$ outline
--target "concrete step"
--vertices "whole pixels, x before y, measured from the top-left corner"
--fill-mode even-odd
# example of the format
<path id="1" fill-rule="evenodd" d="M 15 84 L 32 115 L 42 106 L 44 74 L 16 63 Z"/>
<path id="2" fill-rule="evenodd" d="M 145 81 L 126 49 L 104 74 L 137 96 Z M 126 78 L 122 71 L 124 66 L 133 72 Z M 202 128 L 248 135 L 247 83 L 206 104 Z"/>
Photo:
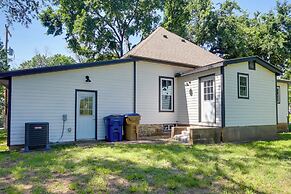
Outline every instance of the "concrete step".
<path id="1" fill-rule="evenodd" d="M 182 136 L 180 140 L 180 141 L 184 143 L 188 143 L 189 141 L 189 136 Z"/>
<path id="2" fill-rule="evenodd" d="M 181 142 L 186 143 L 188 143 L 190 138 L 189 132 L 188 134 L 186 131 L 184 133 L 177 135 L 174 136 L 174 139 Z"/>
<path id="3" fill-rule="evenodd" d="M 187 130 L 185 130 L 181 132 L 182 135 L 186 135 L 189 136 L 190 134 L 191 133 Z"/>

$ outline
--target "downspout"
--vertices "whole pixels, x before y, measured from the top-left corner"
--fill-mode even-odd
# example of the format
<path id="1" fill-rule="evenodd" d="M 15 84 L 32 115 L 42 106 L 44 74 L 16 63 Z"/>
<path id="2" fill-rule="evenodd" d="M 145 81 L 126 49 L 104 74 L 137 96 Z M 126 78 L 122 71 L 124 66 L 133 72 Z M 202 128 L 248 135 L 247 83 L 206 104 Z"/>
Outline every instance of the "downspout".
<path id="1" fill-rule="evenodd" d="M 225 126 L 225 79 L 224 66 L 221 66 L 221 74 L 222 78 L 221 91 L 221 121 L 222 119 L 221 127 L 224 128 Z"/>
<path id="2" fill-rule="evenodd" d="M 275 97 L 276 101 L 276 126 L 278 126 L 278 102 L 277 87 L 277 76 L 275 72 L 275 95 L 276 99 Z"/>
<path id="3" fill-rule="evenodd" d="M 7 146 L 10 147 L 11 141 L 11 101 L 12 97 L 11 99 L 12 95 L 12 77 L 9 77 L 8 84 L 8 114 L 7 129 Z"/>
<path id="4" fill-rule="evenodd" d="M 133 64 L 133 112 L 136 113 L 136 62 L 134 59 Z"/>
<path id="5" fill-rule="evenodd" d="M 289 115 L 289 109 L 290 105 L 289 100 L 289 83 L 287 83 L 287 103 L 288 107 L 287 112 L 288 113 L 287 116 L 287 131 L 291 132 L 291 129 L 289 129 L 289 122 L 290 124 Z"/>
<path id="6" fill-rule="evenodd" d="M 223 130 L 225 126 L 225 78 L 224 65 L 220 67 L 222 79 L 220 80 L 222 81 L 221 86 L 221 129 L 222 127 L 221 134 L 221 142 L 225 141 L 224 140 L 223 135 Z"/>

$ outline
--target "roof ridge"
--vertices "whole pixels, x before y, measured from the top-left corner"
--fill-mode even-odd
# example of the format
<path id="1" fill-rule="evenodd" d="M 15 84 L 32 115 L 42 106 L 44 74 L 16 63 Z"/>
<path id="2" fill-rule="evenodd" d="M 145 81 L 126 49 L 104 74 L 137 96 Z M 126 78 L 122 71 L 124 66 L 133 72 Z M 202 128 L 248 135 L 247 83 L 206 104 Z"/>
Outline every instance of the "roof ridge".
<path id="1" fill-rule="evenodd" d="M 204 51 L 205 52 L 209 53 L 213 55 L 222 59 L 222 60 L 224 59 L 214 54 L 209 51 L 205 50 L 203 47 L 199 46 L 185 38 L 178 35 L 164 28 L 163 29 L 175 36 L 179 38 L 183 39 L 187 42 Z"/>
<path id="2" fill-rule="evenodd" d="M 177 63 L 190 64 L 194 66 L 202 66 L 223 60 L 222 58 L 208 51 L 204 48 L 199 46 L 192 42 L 160 26 L 155 30 L 146 38 L 139 43 L 128 52 L 122 56 L 122 58 L 139 57 L 154 59 L 159 60 L 176 62 Z"/>
<path id="3" fill-rule="evenodd" d="M 155 34 L 163 28 L 160 26 L 154 30 L 150 35 L 143 40 L 142 40 L 133 48 L 131 49 L 133 50 L 129 50 L 126 54 L 123 54 L 125 55 L 121 57 L 123 58 L 128 57 L 128 56 L 136 54 L 137 50 L 141 49 L 147 42 L 148 44 L 148 40 L 150 40 L 154 35 Z"/>

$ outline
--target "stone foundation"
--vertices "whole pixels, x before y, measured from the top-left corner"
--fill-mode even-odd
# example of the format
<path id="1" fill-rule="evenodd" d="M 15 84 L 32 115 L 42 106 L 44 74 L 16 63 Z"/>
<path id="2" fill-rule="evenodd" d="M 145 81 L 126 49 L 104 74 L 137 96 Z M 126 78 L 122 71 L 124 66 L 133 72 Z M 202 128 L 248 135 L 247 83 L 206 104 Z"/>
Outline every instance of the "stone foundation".
<path id="1" fill-rule="evenodd" d="M 162 135 L 163 131 L 163 125 L 161 124 L 140 124 L 138 127 L 138 132 L 140 137 L 147 136 L 153 136 Z"/>
<path id="2" fill-rule="evenodd" d="M 275 125 L 268 125 L 266 126 L 252 126 L 232 127 L 227 127 L 222 129 L 222 141 L 225 142 L 246 142 L 260 140 L 272 140 L 277 138 L 277 126 Z"/>
<path id="3" fill-rule="evenodd" d="M 208 144 L 217 143 L 221 143 L 221 137 L 222 129 L 220 128 L 193 128 L 191 129 L 190 130 L 190 139 L 189 143 L 194 144 Z"/>
<path id="4" fill-rule="evenodd" d="M 286 123 L 278 123 L 277 126 L 277 132 L 279 133 L 288 132 L 289 131 L 288 126 L 288 124 Z"/>

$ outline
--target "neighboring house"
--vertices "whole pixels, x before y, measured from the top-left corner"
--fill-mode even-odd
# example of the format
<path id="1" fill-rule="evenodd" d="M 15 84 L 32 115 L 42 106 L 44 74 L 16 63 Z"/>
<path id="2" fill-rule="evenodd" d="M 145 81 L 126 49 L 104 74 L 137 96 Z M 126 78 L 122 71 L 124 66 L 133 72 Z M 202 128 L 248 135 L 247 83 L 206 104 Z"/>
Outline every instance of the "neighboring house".
<path id="1" fill-rule="evenodd" d="M 278 79 L 277 82 L 277 91 L 278 97 L 277 95 L 278 113 L 278 131 L 281 132 L 287 132 L 288 130 L 289 119 L 288 110 L 289 105 L 288 96 L 288 87 L 291 82 L 289 81 L 291 80 Z"/>
<path id="2" fill-rule="evenodd" d="M 278 111 L 284 110 L 276 104 L 276 94 L 277 76 L 282 73 L 278 68 L 257 57 L 250 57 L 238 59 L 225 60 L 160 27 L 121 59 L 108 61 L 13 71 L 0 74 L 0 82 L 9 89 L 8 126 L 8 146 L 24 145 L 24 123 L 29 122 L 49 122 L 50 128 L 50 142 L 67 142 L 92 139 L 105 140 L 105 129 L 103 118 L 108 115 L 113 114 L 138 113 L 142 115 L 140 133 L 144 135 L 151 135 L 162 129 L 164 124 L 181 124 L 223 128 L 223 141 L 240 141 L 256 139 L 271 139 L 276 136 Z M 67 115 L 67 120 L 64 125 L 65 131 L 62 139 L 60 139 L 63 127 L 62 115 Z M 280 91 L 280 95 L 286 94 Z"/>

